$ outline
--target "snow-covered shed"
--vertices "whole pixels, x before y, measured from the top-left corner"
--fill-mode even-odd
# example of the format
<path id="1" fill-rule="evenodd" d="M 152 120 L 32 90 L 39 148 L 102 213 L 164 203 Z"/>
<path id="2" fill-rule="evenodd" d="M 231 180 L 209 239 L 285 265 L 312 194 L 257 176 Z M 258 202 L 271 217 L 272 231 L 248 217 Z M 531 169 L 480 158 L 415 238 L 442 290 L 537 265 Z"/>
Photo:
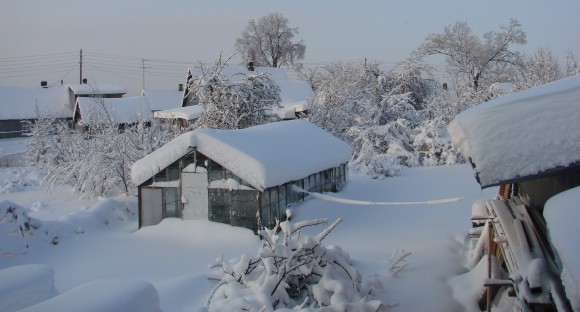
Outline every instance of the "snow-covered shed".
<path id="1" fill-rule="evenodd" d="M 149 122 L 152 117 L 151 110 L 147 98 L 142 96 L 133 96 L 135 97 L 112 98 L 90 97 L 79 97 L 76 102 L 73 119 L 73 123 L 78 127 L 82 127 L 99 124 L 104 124 L 112 122 L 122 126 L 132 124 L 139 122 Z"/>
<path id="2" fill-rule="evenodd" d="M 0 87 L 0 138 L 6 138 L 17 137 L 23 135 L 27 135 L 33 121 L 40 116 L 48 116 L 55 118 L 66 120 L 72 118 L 73 107 L 68 86 L 62 85 L 57 85 L 48 87 Z"/>
<path id="3" fill-rule="evenodd" d="M 558 194 L 580 185 L 580 102 L 580 74 L 547 84 L 495 99 L 462 112 L 451 122 L 448 128 L 455 148 L 468 159 L 474 169 L 476 179 L 483 188 L 500 185 L 497 198 L 480 204 L 484 209 L 484 220 L 493 219 L 484 226 L 491 230 L 484 230 L 480 240 L 489 241 L 477 245 L 490 245 L 487 250 L 496 250 L 497 263 L 508 272 L 503 283 L 512 288 L 517 295 L 516 305 L 520 305 L 520 309 L 542 309 L 542 311 L 569 310 L 569 303 L 562 289 L 560 275 L 563 271 L 562 262 L 558 257 L 558 253 L 568 253 L 552 243 L 544 217 L 544 208 L 548 200 Z M 516 276 L 517 280 L 507 279 Z M 575 237 L 579 233 L 569 234 Z"/>
<path id="4" fill-rule="evenodd" d="M 530 196 L 531 204 L 541 211 L 546 200 L 557 193 L 580 184 L 580 117 L 580 74 L 484 103 L 465 111 L 457 116 L 448 127 L 455 148 L 469 160 L 475 171 L 476 178 L 483 188 L 492 186 L 516 183 L 520 191 Z"/>
<path id="5" fill-rule="evenodd" d="M 163 110 L 161 111 L 153 111 L 153 117 L 157 119 L 169 121 L 170 123 L 178 125 L 183 128 L 186 128 L 193 123 L 196 119 L 200 118 L 204 111 L 203 107 L 199 105 L 190 105 L 192 106 L 181 107 Z"/>
<path id="6" fill-rule="evenodd" d="M 284 220 L 287 206 L 304 198 L 304 194 L 295 192 L 291 186 L 295 184 L 304 189 L 317 192 L 328 191 L 338 191 L 347 180 L 347 163 L 351 156 L 351 147 L 318 127 L 305 120 L 295 120 L 278 122 L 237 130 L 199 129 L 183 134 L 135 163 L 132 168 L 133 183 L 138 186 L 139 210 L 139 227 L 153 225 L 168 217 L 180 217 L 186 219 L 208 218 L 209 220 L 258 230 L 258 219 L 263 226 L 272 227 L 276 219 Z"/>

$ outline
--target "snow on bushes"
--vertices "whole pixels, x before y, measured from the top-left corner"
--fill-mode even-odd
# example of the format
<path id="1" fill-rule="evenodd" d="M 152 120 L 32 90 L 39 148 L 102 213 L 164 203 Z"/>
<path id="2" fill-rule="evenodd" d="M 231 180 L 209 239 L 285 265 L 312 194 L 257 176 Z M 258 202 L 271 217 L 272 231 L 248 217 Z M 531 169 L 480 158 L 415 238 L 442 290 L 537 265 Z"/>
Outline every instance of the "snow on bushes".
<path id="1" fill-rule="evenodd" d="M 279 223 L 271 230 L 265 229 L 260 232 L 262 246 L 255 256 L 244 255 L 231 260 L 218 259 L 210 268 L 214 269 L 214 275 L 210 278 L 220 281 L 212 292 L 206 306 L 209 311 L 230 311 L 234 310 L 255 311 L 272 311 L 276 309 L 287 309 L 311 311 L 377 311 L 388 308 L 374 297 L 381 295 L 382 285 L 379 281 L 365 282 L 358 271 L 353 267 L 349 254 L 337 246 L 324 246 L 321 241 L 342 221 L 338 219 L 315 236 L 302 235 L 301 228 L 328 223 L 325 218 L 294 223 L 287 221 Z"/>
<path id="2" fill-rule="evenodd" d="M 19 254 L 25 254 L 30 246 L 33 235 L 37 239 L 56 245 L 59 243 L 59 238 L 52 228 L 44 226 L 41 221 L 28 216 L 27 212 L 20 206 L 9 201 L 0 201 L 0 238 L 3 242 L 0 246 L 0 256 L 9 257 L 14 257 Z"/>

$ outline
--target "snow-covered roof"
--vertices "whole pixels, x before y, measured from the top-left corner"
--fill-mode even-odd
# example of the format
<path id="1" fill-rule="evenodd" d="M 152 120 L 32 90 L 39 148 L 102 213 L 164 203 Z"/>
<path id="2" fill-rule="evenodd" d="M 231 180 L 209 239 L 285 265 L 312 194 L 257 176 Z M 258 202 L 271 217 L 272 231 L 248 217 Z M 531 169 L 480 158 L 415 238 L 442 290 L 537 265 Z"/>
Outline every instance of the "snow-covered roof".
<path id="1" fill-rule="evenodd" d="M 69 96 L 68 90 L 68 86 L 58 85 L 45 88 L 39 87 L 34 88 L 26 87 L 0 87 L 0 120 L 10 120 L 33 119 L 38 118 L 38 115 L 59 118 L 72 118 L 72 101 Z"/>
<path id="2" fill-rule="evenodd" d="M 200 117 L 204 111 L 203 107 L 199 105 L 193 105 L 191 106 L 181 107 L 168 109 L 160 111 L 156 111 L 152 114 L 155 118 L 166 119 L 177 119 L 192 120 L 196 119 Z"/>
<path id="3" fill-rule="evenodd" d="M 105 95 L 110 94 L 126 94 L 128 89 L 115 85 L 110 85 L 78 84 L 72 84 L 68 86 L 73 91 L 75 95 L 96 95 L 101 94 Z"/>
<path id="4" fill-rule="evenodd" d="M 159 111 L 181 107 L 184 94 L 184 91 L 180 91 L 176 89 L 147 89 L 142 92 L 147 97 L 150 106 L 153 111 Z"/>
<path id="5" fill-rule="evenodd" d="M 258 190 L 263 190 L 269 187 L 283 184 L 290 181 L 301 179 L 311 174 L 335 167 L 349 161 L 352 151 L 350 146 L 316 126 L 305 120 L 294 120 L 271 123 L 239 130 L 229 130 L 199 129 L 183 134 L 135 163 L 132 168 L 132 179 L 135 185 L 140 185 L 171 164 L 186 154 L 191 148 L 195 148 L 200 152 L 236 175 Z"/>
<path id="6" fill-rule="evenodd" d="M 279 104 L 283 107 L 274 109 L 274 111 L 281 119 L 292 119 L 296 118 L 295 113 L 307 110 L 307 101 L 314 96 L 313 90 L 308 82 L 300 80 L 290 79 L 287 77 L 285 69 L 281 68 L 265 67 L 255 67 L 254 72 L 261 72 L 269 74 L 271 79 L 279 86 L 280 90 L 281 103 Z M 222 69 L 222 74 L 227 76 L 231 79 L 236 79 L 236 74 L 242 73 L 246 74 L 253 73 L 245 67 L 241 66 L 227 66 Z M 194 76 L 200 76 L 202 73 L 200 68 L 196 68 L 191 70 Z"/>
<path id="7" fill-rule="evenodd" d="M 81 124 L 98 124 L 103 123 L 108 119 L 107 115 L 113 117 L 115 122 L 119 124 L 126 123 L 132 123 L 140 121 L 149 121 L 153 117 L 146 97 L 138 96 L 133 97 L 115 98 L 102 98 L 80 97 L 77 100 L 74 119 L 76 121 L 80 120 Z M 81 117 L 76 114 L 80 112 Z"/>
<path id="8" fill-rule="evenodd" d="M 477 178 L 483 188 L 509 182 L 579 164 L 580 157 L 580 74 L 487 102 L 462 112 L 447 126 L 454 146 L 459 152 L 470 159 L 475 168 Z"/>

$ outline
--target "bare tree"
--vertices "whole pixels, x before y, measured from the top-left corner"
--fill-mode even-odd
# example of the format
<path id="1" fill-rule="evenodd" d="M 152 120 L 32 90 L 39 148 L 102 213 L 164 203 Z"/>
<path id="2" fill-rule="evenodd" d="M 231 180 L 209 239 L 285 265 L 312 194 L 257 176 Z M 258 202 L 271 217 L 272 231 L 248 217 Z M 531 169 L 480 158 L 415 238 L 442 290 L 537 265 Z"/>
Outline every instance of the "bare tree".
<path id="1" fill-rule="evenodd" d="M 274 67 L 279 67 L 283 65 L 291 65 L 299 69 L 302 65 L 299 61 L 303 59 L 305 54 L 305 46 L 302 40 L 296 43 L 291 40 L 298 34 L 298 28 L 289 28 L 287 19 L 279 13 L 271 13 L 262 17 L 256 21 L 252 19 L 242 32 L 241 37 L 236 40 L 235 46 L 237 51 L 242 57 L 244 61 L 253 61 L 255 65 L 259 66 Z"/>
<path id="2" fill-rule="evenodd" d="M 541 47 L 532 55 L 526 56 L 522 67 L 522 78 L 515 86 L 515 91 L 517 91 L 545 84 L 562 78 L 562 73 L 558 64 L 558 60 L 552 53 L 548 47 Z"/>
<path id="3" fill-rule="evenodd" d="M 475 35 L 466 22 L 457 22 L 453 25 L 446 26 L 442 34 L 430 34 L 422 45 L 418 48 L 418 52 L 424 55 L 444 55 L 447 59 L 448 69 L 452 75 L 465 77 L 469 81 L 472 88 L 476 91 L 484 79 L 492 83 L 496 81 L 490 81 L 500 72 L 505 71 L 507 67 L 519 65 L 521 61 L 520 53 L 511 49 L 512 45 L 516 44 L 520 45 L 526 43 L 526 36 L 518 20 L 511 19 L 508 26 L 500 26 L 500 32 L 491 31 L 484 34 L 482 39 Z"/>

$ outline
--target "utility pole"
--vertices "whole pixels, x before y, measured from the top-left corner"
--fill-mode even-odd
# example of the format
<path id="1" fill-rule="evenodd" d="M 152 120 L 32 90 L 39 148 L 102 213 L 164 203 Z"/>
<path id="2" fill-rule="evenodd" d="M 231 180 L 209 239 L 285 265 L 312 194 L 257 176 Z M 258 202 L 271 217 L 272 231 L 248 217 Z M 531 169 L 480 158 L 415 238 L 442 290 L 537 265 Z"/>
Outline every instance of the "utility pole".
<path id="1" fill-rule="evenodd" d="M 82 49 L 80 49 L 80 59 L 79 63 L 80 73 L 79 83 L 82 84 L 83 75 L 82 70 L 83 61 L 82 58 Z"/>
<path id="2" fill-rule="evenodd" d="M 145 64 L 145 59 L 142 59 L 142 84 L 143 92 L 145 89 L 145 69 L 148 68 L 152 68 L 150 67 L 146 67 Z"/>

